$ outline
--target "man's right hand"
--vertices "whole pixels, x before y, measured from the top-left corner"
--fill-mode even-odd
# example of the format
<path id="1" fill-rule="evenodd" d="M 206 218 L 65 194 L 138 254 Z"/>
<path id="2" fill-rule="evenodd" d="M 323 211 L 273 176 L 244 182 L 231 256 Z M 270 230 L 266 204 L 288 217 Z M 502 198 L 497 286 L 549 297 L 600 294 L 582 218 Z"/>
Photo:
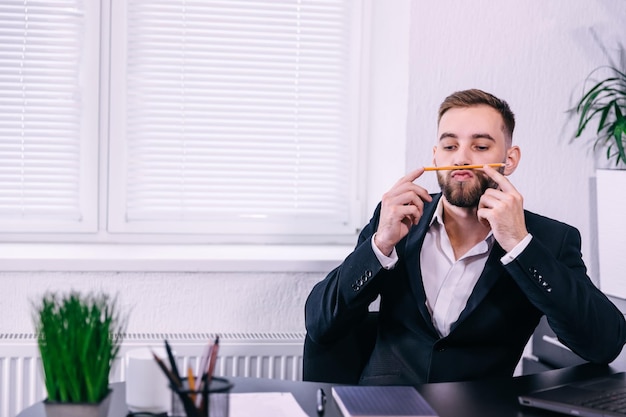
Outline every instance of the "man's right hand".
<path id="1" fill-rule="evenodd" d="M 413 183 L 418 178 L 424 173 L 424 167 L 414 170 L 403 177 L 387 192 L 382 196 L 380 219 L 374 242 L 381 252 L 387 256 L 391 254 L 396 244 L 407 235 L 411 227 L 419 222 L 423 212 L 424 201 L 428 202 L 433 201 L 427 190 Z"/>

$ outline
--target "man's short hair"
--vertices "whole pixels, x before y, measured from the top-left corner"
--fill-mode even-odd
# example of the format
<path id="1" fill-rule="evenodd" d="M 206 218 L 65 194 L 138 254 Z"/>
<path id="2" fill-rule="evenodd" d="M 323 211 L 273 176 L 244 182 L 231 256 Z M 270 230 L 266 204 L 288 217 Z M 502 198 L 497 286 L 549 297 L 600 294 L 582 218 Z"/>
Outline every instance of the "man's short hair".
<path id="1" fill-rule="evenodd" d="M 450 95 L 444 100 L 440 106 L 438 114 L 438 124 L 443 116 L 448 110 L 455 108 L 462 108 L 480 105 L 486 105 L 495 109 L 502 117 L 504 124 L 504 131 L 508 147 L 512 142 L 512 138 L 515 125 L 515 117 L 507 102 L 498 98 L 491 94 L 478 89 L 468 89 L 470 90 L 459 91 Z"/>

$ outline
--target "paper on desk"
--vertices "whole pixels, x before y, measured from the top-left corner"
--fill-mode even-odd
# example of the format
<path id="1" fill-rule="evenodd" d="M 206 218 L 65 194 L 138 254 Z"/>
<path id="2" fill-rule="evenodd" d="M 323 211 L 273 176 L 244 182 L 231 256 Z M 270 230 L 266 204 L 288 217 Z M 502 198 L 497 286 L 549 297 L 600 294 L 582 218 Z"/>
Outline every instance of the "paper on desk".
<path id="1" fill-rule="evenodd" d="M 262 393 L 230 393 L 229 417 L 248 417 L 252 416 L 259 417 L 307 417 L 307 415 L 297 402 L 291 393 L 287 392 L 266 392 Z"/>

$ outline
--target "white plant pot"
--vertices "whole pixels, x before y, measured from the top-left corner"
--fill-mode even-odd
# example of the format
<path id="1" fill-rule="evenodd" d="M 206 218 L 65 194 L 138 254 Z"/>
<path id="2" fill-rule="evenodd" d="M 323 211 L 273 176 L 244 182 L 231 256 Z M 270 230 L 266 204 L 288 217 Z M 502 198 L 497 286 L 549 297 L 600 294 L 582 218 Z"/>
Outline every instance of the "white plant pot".
<path id="1" fill-rule="evenodd" d="M 597 201 L 598 250 L 599 258 L 599 276 L 600 288 L 604 293 L 626 299 L 626 174 L 626 170 L 614 169 L 597 169 L 596 174 Z"/>

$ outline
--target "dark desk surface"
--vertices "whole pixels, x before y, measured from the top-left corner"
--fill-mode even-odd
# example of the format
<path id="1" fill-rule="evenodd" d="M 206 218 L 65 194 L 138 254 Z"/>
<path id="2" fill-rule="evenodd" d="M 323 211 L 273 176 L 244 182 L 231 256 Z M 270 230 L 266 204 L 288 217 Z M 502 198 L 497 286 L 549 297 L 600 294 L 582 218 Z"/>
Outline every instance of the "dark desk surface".
<path id="1" fill-rule="evenodd" d="M 526 417 L 555 416 L 559 414 L 538 411 L 522 407 L 518 404 L 517 396 L 523 393 L 572 381 L 619 372 L 615 367 L 585 364 L 569 368 L 560 369 L 521 377 L 464 382 L 424 384 L 416 387 L 438 413 L 440 417 Z M 287 381 L 268 379 L 242 378 L 230 378 L 234 383 L 233 392 L 291 392 L 307 414 L 313 417 L 317 417 L 316 408 L 316 390 L 321 387 L 325 390 L 328 400 L 324 417 L 342 417 L 331 397 L 331 384 Z M 114 390 L 109 417 L 124 417 L 127 412 L 125 401 L 125 392 L 123 383 L 113 384 Z M 17 417 L 45 417 L 43 405 L 38 403 L 21 412 Z"/>

